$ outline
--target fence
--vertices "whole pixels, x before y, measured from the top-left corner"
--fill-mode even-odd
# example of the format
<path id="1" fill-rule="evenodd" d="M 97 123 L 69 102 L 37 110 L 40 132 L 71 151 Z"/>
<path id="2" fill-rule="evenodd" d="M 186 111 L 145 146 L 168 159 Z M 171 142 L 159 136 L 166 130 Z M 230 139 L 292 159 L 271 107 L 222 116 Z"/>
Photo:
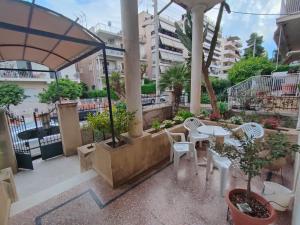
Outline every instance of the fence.
<path id="1" fill-rule="evenodd" d="M 299 88 L 298 88 L 300 81 L 300 74 L 282 74 L 278 75 L 267 75 L 255 76 L 248 79 L 228 89 L 228 102 L 230 108 L 254 109 L 258 110 L 259 109 L 273 110 L 275 109 L 290 110 L 298 110 Z"/>

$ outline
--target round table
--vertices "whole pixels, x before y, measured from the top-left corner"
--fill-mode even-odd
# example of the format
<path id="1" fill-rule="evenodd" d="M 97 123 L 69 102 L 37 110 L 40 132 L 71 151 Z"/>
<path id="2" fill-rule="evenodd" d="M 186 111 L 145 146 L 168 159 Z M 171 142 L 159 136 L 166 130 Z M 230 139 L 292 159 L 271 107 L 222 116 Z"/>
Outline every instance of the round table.
<path id="1" fill-rule="evenodd" d="M 219 137 L 224 137 L 230 135 L 230 132 L 229 131 L 224 129 L 223 127 L 212 125 L 204 125 L 206 126 L 201 126 L 198 128 L 197 129 L 198 132 L 209 135 Z"/>
<path id="2" fill-rule="evenodd" d="M 224 139 L 225 137 L 230 135 L 231 133 L 231 132 L 219 126 L 210 125 L 206 125 L 198 128 L 197 129 L 198 132 L 212 136 L 214 136 L 216 137 L 216 141 L 218 144 L 222 144 L 224 143 Z M 208 175 L 212 168 L 212 157 L 208 150 L 207 152 L 207 156 L 206 171 L 206 180 L 208 179 Z"/>

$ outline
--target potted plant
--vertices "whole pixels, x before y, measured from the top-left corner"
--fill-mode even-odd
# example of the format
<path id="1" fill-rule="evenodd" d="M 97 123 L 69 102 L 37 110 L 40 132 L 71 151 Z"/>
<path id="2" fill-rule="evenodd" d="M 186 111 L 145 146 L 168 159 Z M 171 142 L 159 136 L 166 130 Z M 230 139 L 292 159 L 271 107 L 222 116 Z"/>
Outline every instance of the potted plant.
<path id="1" fill-rule="evenodd" d="M 222 155 L 227 157 L 233 161 L 239 161 L 239 165 L 240 169 L 244 172 L 247 177 L 247 189 L 234 189 L 228 192 L 226 196 L 226 201 L 230 210 L 234 225 L 265 225 L 270 224 L 274 222 L 276 218 L 276 213 L 273 207 L 261 196 L 251 191 L 251 182 L 254 177 L 260 174 L 262 168 L 270 162 L 270 156 L 261 156 L 260 152 L 263 148 L 262 143 L 254 141 L 246 135 L 244 138 L 240 138 L 241 144 L 241 148 L 238 149 L 232 146 L 224 146 Z"/>
<path id="2" fill-rule="evenodd" d="M 265 128 L 269 129 L 273 129 L 276 130 L 278 128 L 279 124 L 279 120 L 275 117 L 272 117 L 268 118 L 263 121 L 264 127 Z"/>

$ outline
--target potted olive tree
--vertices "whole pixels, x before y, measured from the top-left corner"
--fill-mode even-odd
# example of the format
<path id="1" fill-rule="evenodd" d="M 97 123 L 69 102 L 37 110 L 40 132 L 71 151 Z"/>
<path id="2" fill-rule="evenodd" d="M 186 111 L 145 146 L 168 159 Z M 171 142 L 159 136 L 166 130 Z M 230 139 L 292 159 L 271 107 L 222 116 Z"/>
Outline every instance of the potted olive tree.
<path id="1" fill-rule="evenodd" d="M 251 191 L 251 182 L 254 177 L 260 174 L 263 167 L 269 163 L 271 159 L 271 155 L 265 155 L 263 156 L 259 153 L 265 148 L 261 142 L 255 142 L 249 137 L 245 136 L 244 138 L 240 139 L 241 143 L 241 148 L 236 148 L 232 146 L 224 146 L 222 154 L 228 158 L 233 161 L 239 161 L 239 165 L 240 169 L 244 172 L 247 177 L 247 189 L 234 189 L 228 192 L 226 196 L 226 201 L 229 207 L 233 221 L 235 225 L 265 225 L 270 224 L 274 222 L 276 218 L 276 213 L 273 207 L 261 196 Z"/>

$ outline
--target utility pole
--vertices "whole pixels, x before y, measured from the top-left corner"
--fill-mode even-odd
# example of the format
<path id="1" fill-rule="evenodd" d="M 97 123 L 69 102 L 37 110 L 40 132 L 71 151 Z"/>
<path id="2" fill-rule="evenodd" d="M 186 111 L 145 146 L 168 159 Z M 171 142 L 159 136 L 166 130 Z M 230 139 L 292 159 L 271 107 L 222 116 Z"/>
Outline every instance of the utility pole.
<path id="1" fill-rule="evenodd" d="M 156 87 L 156 91 L 157 101 L 159 101 L 160 90 L 159 89 L 160 70 L 159 66 L 160 62 L 159 57 L 159 32 L 158 34 L 159 26 L 159 22 L 158 5 L 157 0 L 153 0 L 154 5 L 154 23 L 155 41 L 155 53 L 154 51 L 155 57 L 155 69 Z"/>

